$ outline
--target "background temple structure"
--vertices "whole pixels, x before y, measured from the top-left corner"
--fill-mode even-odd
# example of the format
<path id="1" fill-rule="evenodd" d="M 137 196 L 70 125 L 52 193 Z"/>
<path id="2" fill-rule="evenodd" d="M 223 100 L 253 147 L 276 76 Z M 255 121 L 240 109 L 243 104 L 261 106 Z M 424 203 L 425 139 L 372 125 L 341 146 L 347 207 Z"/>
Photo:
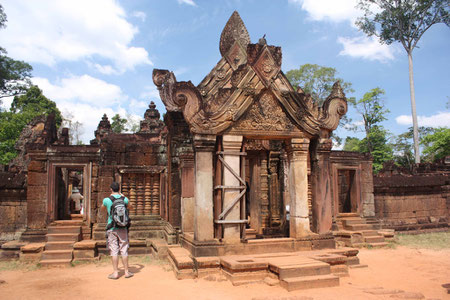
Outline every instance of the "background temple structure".
<path id="1" fill-rule="evenodd" d="M 371 156 L 358 153 L 333 151 L 330 136 L 347 110 L 347 101 L 338 81 L 322 106 L 318 107 L 311 96 L 293 88 L 281 70 L 282 58 L 281 48 L 267 44 L 263 37 L 254 45 L 238 13 L 234 12 L 222 32 L 219 47 L 222 57 L 208 75 L 196 87 L 190 82 L 178 82 L 171 71 L 157 69 L 153 70 L 153 80 L 167 111 L 162 121 L 154 103 L 150 103 L 137 133 L 113 133 L 106 114 L 101 120 L 90 145 L 68 145 L 68 129 L 63 129 L 58 136 L 53 117 L 35 119 L 23 132 L 18 144 L 21 153 L 0 176 L 0 223 L 3 257 L 22 255 L 40 255 L 43 264 L 89 259 L 106 252 L 104 236 L 106 216 L 99 210 L 103 199 L 110 194 L 109 186 L 114 181 L 120 182 L 123 192 L 132 202 L 131 253 L 141 253 L 169 251 L 175 268 L 183 269 L 179 257 L 189 257 L 188 270 L 192 266 L 217 266 L 217 260 L 201 261 L 202 257 L 215 257 L 233 254 L 254 254 L 324 249 L 336 250 L 336 245 L 355 246 L 367 244 L 382 245 L 385 237 L 393 234 L 375 230 L 385 225 L 391 228 L 423 223 L 447 227 L 450 204 L 448 166 L 441 170 L 439 185 L 432 179 L 402 190 L 387 179 L 376 179 L 376 190 L 381 194 L 378 203 L 374 191 Z M 433 198 L 433 209 L 421 202 L 414 203 L 414 215 L 399 216 L 408 209 L 414 192 Z M 84 197 L 82 213 L 75 215 L 68 199 L 74 188 L 78 188 Z M 356 251 L 346 249 L 340 252 L 346 259 L 327 256 L 330 261 L 357 262 Z M 183 248 L 167 250 L 167 244 L 181 244 Z M 408 200 L 403 194 L 412 193 Z M 399 199 L 404 203 L 402 208 L 398 204 Z M 176 274 L 183 276 L 182 270 Z"/>

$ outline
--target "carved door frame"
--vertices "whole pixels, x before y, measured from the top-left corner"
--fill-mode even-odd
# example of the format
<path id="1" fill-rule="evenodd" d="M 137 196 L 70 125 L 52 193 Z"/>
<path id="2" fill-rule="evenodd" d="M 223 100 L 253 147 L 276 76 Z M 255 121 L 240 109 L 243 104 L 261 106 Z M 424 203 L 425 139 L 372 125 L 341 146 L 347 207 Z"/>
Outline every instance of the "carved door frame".
<path id="1" fill-rule="evenodd" d="M 361 177 L 361 165 L 347 166 L 340 164 L 333 163 L 331 169 L 332 167 L 332 180 L 333 190 L 332 194 L 333 198 L 333 216 L 335 217 L 339 215 L 339 171 L 354 171 L 354 178 L 353 183 L 355 184 L 353 193 L 356 199 L 351 199 L 352 205 L 355 204 L 356 208 L 355 213 L 361 214 L 362 208 Z"/>

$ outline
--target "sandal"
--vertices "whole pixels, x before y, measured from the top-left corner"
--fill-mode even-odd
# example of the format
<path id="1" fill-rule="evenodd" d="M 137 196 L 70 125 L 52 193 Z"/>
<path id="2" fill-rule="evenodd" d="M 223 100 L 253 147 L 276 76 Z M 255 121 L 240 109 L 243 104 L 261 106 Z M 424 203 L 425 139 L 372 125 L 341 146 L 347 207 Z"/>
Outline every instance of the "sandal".
<path id="1" fill-rule="evenodd" d="M 116 277 L 113 272 L 112 274 L 108 275 L 108 279 L 116 280 L 120 277 L 117 275 Z"/>
<path id="2" fill-rule="evenodd" d="M 134 276 L 134 274 L 130 272 L 128 272 L 125 276 L 125 278 L 130 278 Z"/>

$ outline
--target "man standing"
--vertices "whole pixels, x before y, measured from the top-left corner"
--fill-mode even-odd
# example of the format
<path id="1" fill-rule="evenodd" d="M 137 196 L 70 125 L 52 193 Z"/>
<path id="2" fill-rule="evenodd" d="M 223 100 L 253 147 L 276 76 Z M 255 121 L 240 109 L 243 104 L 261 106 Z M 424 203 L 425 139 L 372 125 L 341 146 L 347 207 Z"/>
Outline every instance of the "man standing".
<path id="1" fill-rule="evenodd" d="M 115 227 L 113 222 L 112 213 L 113 200 L 115 201 L 121 198 L 129 210 L 131 208 L 128 198 L 119 193 L 120 187 L 117 182 L 113 182 L 110 187 L 111 189 L 111 196 L 103 199 L 103 204 L 102 209 L 106 209 L 108 213 L 107 240 L 107 247 L 109 248 L 112 261 L 113 269 L 113 273 L 107 277 L 114 280 L 119 278 L 118 265 L 119 257 L 118 259 L 119 251 L 122 258 L 122 262 L 124 267 L 125 274 L 125 278 L 129 278 L 133 276 L 133 273 L 129 272 L 128 267 L 128 253 L 129 245 L 128 232 L 128 228 L 124 227 Z"/>

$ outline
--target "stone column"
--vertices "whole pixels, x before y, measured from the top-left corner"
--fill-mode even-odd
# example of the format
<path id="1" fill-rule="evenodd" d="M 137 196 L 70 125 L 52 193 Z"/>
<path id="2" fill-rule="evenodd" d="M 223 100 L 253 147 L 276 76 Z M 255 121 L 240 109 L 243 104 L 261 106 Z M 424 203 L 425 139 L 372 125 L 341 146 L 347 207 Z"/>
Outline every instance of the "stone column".
<path id="1" fill-rule="evenodd" d="M 192 152 L 188 152 L 180 154 L 181 180 L 181 226 L 182 232 L 194 232 L 194 210 L 195 206 L 194 197 L 194 153 Z"/>
<path id="2" fill-rule="evenodd" d="M 216 139 L 216 135 L 204 135 L 196 134 L 194 137 L 195 159 L 195 167 L 194 171 L 195 181 L 195 190 L 194 231 L 194 239 L 197 241 L 206 241 L 214 239 L 213 206 L 213 154 L 215 147 Z"/>
<path id="3" fill-rule="evenodd" d="M 238 136 L 224 135 L 222 140 L 223 142 L 224 160 L 232 169 L 236 174 L 240 175 L 240 156 L 235 154 L 226 154 L 226 152 L 235 152 L 237 153 L 241 151 L 243 136 Z M 224 241 L 233 243 L 234 242 L 240 242 L 240 224 L 224 224 Z M 223 208 L 228 207 L 239 194 L 243 190 L 233 189 L 224 189 Z M 236 178 L 228 168 L 224 167 L 223 181 L 223 185 L 228 186 L 237 186 L 241 185 L 240 181 Z M 228 213 L 225 218 L 225 220 L 240 220 L 240 202 L 239 200 Z"/>
<path id="4" fill-rule="evenodd" d="M 307 159 L 309 144 L 309 139 L 305 138 L 295 138 L 290 141 L 287 147 L 290 165 L 289 170 L 289 183 L 290 205 L 290 237 L 295 238 L 299 238 L 310 234 L 308 200 L 308 184 L 307 163 Z"/>
<path id="5" fill-rule="evenodd" d="M 313 231 L 320 234 L 325 233 L 330 231 L 332 226 L 332 202 L 331 183 L 330 152 L 332 147 L 332 143 L 331 139 L 319 139 L 315 152 L 312 164 L 313 198 L 312 205 L 313 227 Z"/>

